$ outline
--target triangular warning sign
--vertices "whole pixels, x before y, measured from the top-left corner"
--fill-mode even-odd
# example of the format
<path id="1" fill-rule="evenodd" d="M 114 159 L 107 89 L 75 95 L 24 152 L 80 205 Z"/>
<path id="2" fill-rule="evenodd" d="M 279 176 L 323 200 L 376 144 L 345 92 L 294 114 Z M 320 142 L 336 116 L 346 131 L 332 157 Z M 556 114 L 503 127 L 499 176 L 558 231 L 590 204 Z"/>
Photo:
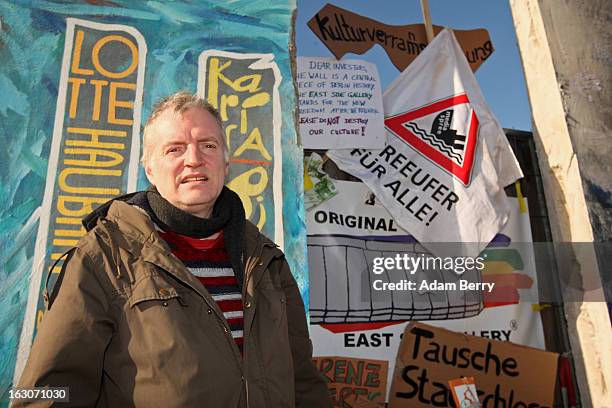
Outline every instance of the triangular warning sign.
<path id="1" fill-rule="evenodd" d="M 432 103 L 414 110 L 385 118 L 385 125 L 389 131 L 402 139 L 423 156 L 458 179 L 466 186 L 470 184 L 471 172 L 473 166 L 475 150 L 478 134 L 478 120 L 466 94 L 459 94 Z"/>

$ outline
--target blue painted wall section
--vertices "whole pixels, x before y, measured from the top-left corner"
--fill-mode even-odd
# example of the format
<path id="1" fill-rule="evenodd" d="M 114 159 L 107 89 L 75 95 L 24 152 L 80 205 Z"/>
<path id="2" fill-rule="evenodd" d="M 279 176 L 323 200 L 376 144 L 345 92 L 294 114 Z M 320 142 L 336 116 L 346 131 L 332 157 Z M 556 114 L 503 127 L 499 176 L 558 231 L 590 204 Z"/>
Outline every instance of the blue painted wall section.
<path id="1" fill-rule="evenodd" d="M 99 0 L 86 3 L 34 0 L 0 0 L 0 192 L 0 319 L 0 405 L 7 405 L 8 390 L 11 386 L 33 265 L 34 251 L 47 175 L 66 33 L 66 19 L 71 17 L 98 23 L 132 26 L 144 37 L 147 49 L 145 69 L 142 121 L 149 115 L 152 105 L 161 97 L 182 89 L 196 91 L 198 82 L 198 57 L 205 50 L 217 50 L 236 53 L 272 54 L 282 79 L 278 88 L 281 106 L 282 186 L 282 207 L 285 252 L 307 303 L 308 297 L 305 227 L 303 216 L 303 185 L 302 152 L 297 143 L 294 119 L 296 103 L 291 68 L 292 15 L 295 9 L 295 0 L 266 1 L 262 0 L 216 1 L 135 2 L 127 0 Z M 145 189 L 148 183 L 143 171 L 138 171 L 137 189 Z"/>

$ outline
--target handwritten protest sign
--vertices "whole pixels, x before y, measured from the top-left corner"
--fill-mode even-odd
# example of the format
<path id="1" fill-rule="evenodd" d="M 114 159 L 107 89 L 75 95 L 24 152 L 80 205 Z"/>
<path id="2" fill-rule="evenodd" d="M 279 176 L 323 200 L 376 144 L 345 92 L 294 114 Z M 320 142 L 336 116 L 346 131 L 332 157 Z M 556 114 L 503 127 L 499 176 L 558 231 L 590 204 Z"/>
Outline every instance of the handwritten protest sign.
<path id="1" fill-rule="evenodd" d="M 449 380 L 461 377 L 474 377 L 478 396 L 484 407 L 527 407 L 536 408 L 551 407 L 553 402 L 558 357 L 556 353 L 547 352 L 506 342 L 495 341 L 453 332 L 418 323 L 410 323 L 405 330 L 397 358 L 389 400 L 392 407 L 447 407 L 453 403 L 453 396 L 448 384 Z"/>
<path id="2" fill-rule="evenodd" d="M 299 95 L 299 116 L 300 132 L 304 148 L 317 149 L 335 149 L 359 147 L 380 148 L 384 146 L 384 134 L 382 96 L 378 73 L 375 65 L 361 60 L 347 60 L 339 61 L 329 58 L 297 57 L 297 80 Z"/>
<path id="3" fill-rule="evenodd" d="M 358 398 L 364 398 L 374 403 L 379 402 L 384 403 L 386 391 L 388 363 L 387 361 L 340 357 L 317 357 L 312 359 L 328 386 L 334 406 L 342 407 L 345 400 L 348 401 L 354 401 Z"/>

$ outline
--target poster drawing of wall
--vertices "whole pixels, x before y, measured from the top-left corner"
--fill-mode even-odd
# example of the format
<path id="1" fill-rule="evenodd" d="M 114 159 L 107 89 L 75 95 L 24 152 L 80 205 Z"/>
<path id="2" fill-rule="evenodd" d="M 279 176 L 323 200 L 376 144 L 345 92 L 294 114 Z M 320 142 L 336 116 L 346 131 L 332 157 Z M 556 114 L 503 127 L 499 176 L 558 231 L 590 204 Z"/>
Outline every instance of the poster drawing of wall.
<path id="1" fill-rule="evenodd" d="M 467 290 L 463 291 L 387 290 L 377 291 L 375 281 L 392 282 L 408 281 L 419 282 L 425 279 L 435 280 L 441 283 L 456 282 L 458 276 L 453 272 L 438 270 L 419 270 L 413 276 L 408 270 L 386 271 L 378 276 L 372 273 L 374 258 L 394 257 L 399 254 L 416 258 L 428 252 L 407 233 L 395 224 L 394 220 L 376 199 L 371 199 L 371 193 L 364 184 L 344 181 L 335 181 L 338 195 L 308 211 L 307 215 L 308 229 L 308 249 L 310 276 L 312 281 L 310 310 L 312 323 L 360 323 L 389 321 L 454 319 L 477 315 L 482 309 L 482 300 L 480 291 Z M 482 279 L 477 268 L 463 272 L 462 279 L 478 282 Z"/>
<path id="2" fill-rule="evenodd" d="M 370 274 L 374 257 L 393 257 L 399 253 L 416 257 L 425 252 L 416 242 L 407 242 L 402 237 L 395 241 L 388 237 L 384 240 L 368 237 L 312 236 L 308 237 L 308 250 L 311 280 L 318 283 L 311 291 L 311 303 L 310 310 L 312 323 L 356 323 L 390 321 L 451 319 L 475 316 L 480 312 L 482 299 L 479 291 L 458 291 L 436 292 L 401 290 L 375 292 L 372 287 L 381 287 L 382 282 L 398 282 L 398 279 L 390 276 L 391 272 L 387 272 L 377 277 Z M 442 284 L 456 280 L 456 276 L 438 271 L 429 271 L 429 278 L 435 273 L 438 281 Z M 421 272 L 411 275 L 403 270 L 401 280 L 421 281 L 426 276 Z M 463 278 L 478 282 L 480 278 L 478 270 L 472 270 L 465 273 Z M 325 290 L 319 290 L 322 281 Z M 375 284 L 375 280 L 382 281 Z"/>

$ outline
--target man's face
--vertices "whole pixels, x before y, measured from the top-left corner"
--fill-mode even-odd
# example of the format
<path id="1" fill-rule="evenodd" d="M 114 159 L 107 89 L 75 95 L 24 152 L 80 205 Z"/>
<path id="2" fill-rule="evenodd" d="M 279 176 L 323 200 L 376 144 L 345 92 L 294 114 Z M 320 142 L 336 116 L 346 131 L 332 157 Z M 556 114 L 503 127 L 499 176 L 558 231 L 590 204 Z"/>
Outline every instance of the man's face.
<path id="1" fill-rule="evenodd" d="M 225 161 L 222 140 L 222 131 L 214 117 L 208 112 L 199 108 L 192 108 L 179 115 L 169 110 L 162 113 L 151 125 L 148 141 L 150 153 L 145 168 L 148 179 L 165 199 L 175 206 L 187 212 L 200 217 L 207 218 L 211 215 L 214 204 L 222 189 L 229 165 Z"/>

